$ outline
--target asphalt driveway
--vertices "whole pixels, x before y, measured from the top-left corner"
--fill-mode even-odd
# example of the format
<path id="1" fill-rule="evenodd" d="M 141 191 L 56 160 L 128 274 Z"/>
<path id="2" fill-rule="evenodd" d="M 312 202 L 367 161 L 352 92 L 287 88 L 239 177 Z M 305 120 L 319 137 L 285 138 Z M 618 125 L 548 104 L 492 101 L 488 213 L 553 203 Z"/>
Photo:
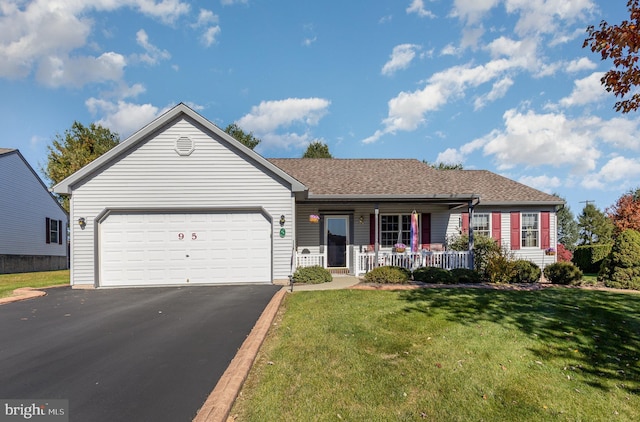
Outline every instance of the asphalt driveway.
<path id="1" fill-rule="evenodd" d="M 223 373 L 264 309 L 280 286 L 251 286 L 233 286 L 94 290 L 50 289 L 47 296 L 0 306 L 0 399 L 69 399 L 69 421 L 191 421 Z"/>

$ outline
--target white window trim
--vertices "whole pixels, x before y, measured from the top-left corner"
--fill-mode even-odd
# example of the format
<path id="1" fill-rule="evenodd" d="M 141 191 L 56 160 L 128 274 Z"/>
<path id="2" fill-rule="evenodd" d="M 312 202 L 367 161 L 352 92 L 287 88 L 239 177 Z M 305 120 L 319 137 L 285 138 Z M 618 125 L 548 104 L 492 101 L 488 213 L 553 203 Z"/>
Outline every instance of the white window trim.
<path id="1" fill-rule="evenodd" d="M 381 213 L 379 219 L 380 217 L 380 248 L 392 250 L 394 248 L 394 244 L 402 242 L 402 217 L 405 216 L 411 217 L 412 213 Z M 397 216 L 399 221 L 399 230 L 396 234 L 396 239 L 391 246 L 386 246 L 382 244 L 382 217 L 386 217 L 389 216 Z M 423 243 L 422 242 L 422 229 L 421 225 L 422 223 L 421 218 L 418 218 L 418 228 L 419 244 Z M 405 243 L 408 249 L 411 247 L 409 243 Z M 410 237 L 410 228 L 409 230 L 409 239 Z M 418 213 L 419 217 L 422 214 Z"/>
<path id="2" fill-rule="evenodd" d="M 477 212 L 479 213 L 474 213 L 472 218 L 471 219 L 470 223 L 470 227 L 473 228 L 474 234 L 481 234 L 482 230 L 479 230 L 474 227 L 473 221 L 473 217 L 475 217 L 479 215 L 486 215 L 488 218 L 488 233 L 485 235 L 488 237 L 492 237 L 492 213 L 490 212 Z"/>
<path id="3" fill-rule="evenodd" d="M 541 221 L 539 212 L 521 212 L 520 215 L 520 248 L 525 249 L 532 250 L 540 248 L 541 238 Z M 525 231 L 524 226 L 524 215 L 528 215 L 536 215 L 536 223 L 537 227 L 536 232 L 537 232 L 536 237 L 536 246 L 525 246 L 523 243 L 523 232 Z"/>

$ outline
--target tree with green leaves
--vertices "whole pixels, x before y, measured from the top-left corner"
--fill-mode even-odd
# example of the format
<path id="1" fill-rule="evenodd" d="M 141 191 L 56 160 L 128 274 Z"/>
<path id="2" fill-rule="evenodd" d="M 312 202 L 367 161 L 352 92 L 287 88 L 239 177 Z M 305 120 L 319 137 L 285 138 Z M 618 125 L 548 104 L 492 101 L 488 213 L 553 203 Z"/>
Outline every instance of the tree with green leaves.
<path id="1" fill-rule="evenodd" d="M 435 163 L 429 163 L 426 159 L 421 161 L 434 169 L 439 170 L 463 170 L 463 164 L 461 163 L 445 163 L 441 162 Z"/>
<path id="2" fill-rule="evenodd" d="M 591 203 L 587 203 L 582 212 L 578 218 L 579 238 L 579 244 L 583 245 L 587 245 L 611 242 L 614 228 L 612 221 L 602 212 Z"/>
<path id="3" fill-rule="evenodd" d="M 328 145 L 319 141 L 315 141 L 310 143 L 307 149 L 301 158 L 334 158 L 329 151 Z"/>
<path id="4" fill-rule="evenodd" d="M 47 146 L 48 158 L 46 168 L 40 168 L 52 186 L 58 183 L 94 160 L 117 145 L 120 140 L 119 135 L 100 125 L 92 124 L 87 127 L 75 120 L 70 129 L 65 130 L 64 135 L 56 134 L 51 145 Z M 59 196 L 58 199 L 65 210 L 69 210 L 69 200 L 67 196 Z"/>
<path id="5" fill-rule="evenodd" d="M 227 126 L 224 130 L 225 132 L 244 145 L 253 150 L 253 149 L 261 143 L 261 139 L 255 137 L 253 132 L 245 133 L 237 124 L 233 123 Z"/>
<path id="6" fill-rule="evenodd" d="M 577 244 L 579 235 L 578 224 L 568 204 L 564 204 L 557 212 L 557 229 L 558 243 L 563 245 L 567 250 L 573 251 Z M 560 195 L 556 194 L 554 195 L 560 197 Z"/>

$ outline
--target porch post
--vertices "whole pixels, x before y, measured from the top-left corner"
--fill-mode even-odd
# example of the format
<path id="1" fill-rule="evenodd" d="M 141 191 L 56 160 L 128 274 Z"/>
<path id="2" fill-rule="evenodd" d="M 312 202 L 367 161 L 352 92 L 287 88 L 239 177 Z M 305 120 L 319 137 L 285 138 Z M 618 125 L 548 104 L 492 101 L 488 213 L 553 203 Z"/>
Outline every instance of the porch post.
<path id="1" fill-rule="evenodd" d="M 378 266 L 379 241 L 379 206 L 376 202 L 375 207 L 375 212 L 374 210 L 375 219 L 374 217 L 375 230 L 374 249 L 375 253 L 374 256 L 374 268 Z"/>
<path id="2" fill-rule="evenodd" d="M 468 201 L 469 226 L 468 244 L 469 258 L 469 269 L 474 270 L 474 251 L 473 253 L 474 245 L 474 236 L 473 221 L 473 217 L 474 209 L 473 200 Z"/>

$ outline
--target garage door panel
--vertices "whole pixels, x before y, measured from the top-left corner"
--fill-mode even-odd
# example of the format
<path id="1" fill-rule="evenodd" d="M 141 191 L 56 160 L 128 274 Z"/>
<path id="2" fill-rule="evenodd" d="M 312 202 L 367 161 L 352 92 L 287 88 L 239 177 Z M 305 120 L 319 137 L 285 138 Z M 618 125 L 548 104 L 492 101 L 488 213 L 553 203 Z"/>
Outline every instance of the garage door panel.
<path id="1" fill-rule="evenodd" d="M 111 214 L 101 223 L 100 252 L 100 284 L 104 286 L 230 283 L 245 282 L 271 282 L 271 224 L 261 213 L 204 213 L 182 214 L 165 213 L 141 214 Z"/>

